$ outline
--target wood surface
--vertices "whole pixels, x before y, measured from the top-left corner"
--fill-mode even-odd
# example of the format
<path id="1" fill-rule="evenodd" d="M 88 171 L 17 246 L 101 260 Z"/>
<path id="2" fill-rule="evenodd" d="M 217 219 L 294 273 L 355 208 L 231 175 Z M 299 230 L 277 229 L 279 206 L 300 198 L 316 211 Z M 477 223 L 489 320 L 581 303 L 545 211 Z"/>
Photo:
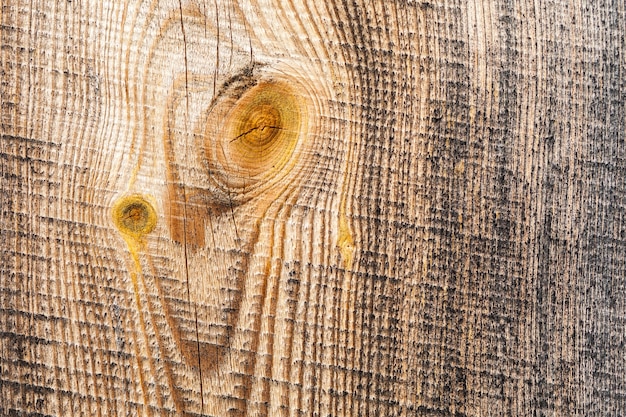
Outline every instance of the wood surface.
<path id="1" fill-rule="evenodd" d="M 626 9 L 624 0 L 431 0 L 1 0 L 0 17 L 0 416 L 623 416 L 626 409 Z"/>

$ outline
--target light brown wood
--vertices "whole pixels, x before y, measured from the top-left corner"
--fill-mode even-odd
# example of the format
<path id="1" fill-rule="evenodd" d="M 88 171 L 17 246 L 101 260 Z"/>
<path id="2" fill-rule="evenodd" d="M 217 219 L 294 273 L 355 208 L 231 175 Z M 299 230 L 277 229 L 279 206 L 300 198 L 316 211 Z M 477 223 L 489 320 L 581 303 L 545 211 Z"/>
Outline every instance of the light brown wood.
<path id="1" fill-rule="evenodd" d="M 619 416 L 626 407 L 626 205 L 625 2 L 475 0 L 471 1 L 156 0 L 3 0 L 0 12 L 0 416 Z"/>

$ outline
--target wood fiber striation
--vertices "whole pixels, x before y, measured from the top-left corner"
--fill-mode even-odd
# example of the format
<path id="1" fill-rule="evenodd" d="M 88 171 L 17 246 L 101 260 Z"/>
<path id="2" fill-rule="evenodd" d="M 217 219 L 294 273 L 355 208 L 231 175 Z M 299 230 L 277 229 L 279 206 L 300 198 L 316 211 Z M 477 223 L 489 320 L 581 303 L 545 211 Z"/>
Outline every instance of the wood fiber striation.
<path id="1" fill-rule="evenodd" d="M 176 0 L 102 1 L 11 0 L 0 3 L 0 416 L 548 416 L 620 416 L 626 408 L 626 136 L 626 7 L 623 1 L 387 0 L 217 0 L 210 2 Z"/>

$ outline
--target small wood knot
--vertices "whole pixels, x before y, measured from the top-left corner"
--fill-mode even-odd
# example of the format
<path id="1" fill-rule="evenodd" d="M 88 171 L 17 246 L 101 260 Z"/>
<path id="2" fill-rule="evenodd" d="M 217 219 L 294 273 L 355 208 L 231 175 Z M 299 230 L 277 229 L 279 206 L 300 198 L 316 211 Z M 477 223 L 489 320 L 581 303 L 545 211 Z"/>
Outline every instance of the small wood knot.
<path id="1" fill-rule="evenodd" d="M 151 203 L 146 200 L 142 195 L 132 195 L 121 198 L 117 201 L 113 207 L 112 216 L 115 224 L 119 231 L 126 235 L 137 239 L 153 231 L 156 225 L 157 219 L 156 212 Z"/>

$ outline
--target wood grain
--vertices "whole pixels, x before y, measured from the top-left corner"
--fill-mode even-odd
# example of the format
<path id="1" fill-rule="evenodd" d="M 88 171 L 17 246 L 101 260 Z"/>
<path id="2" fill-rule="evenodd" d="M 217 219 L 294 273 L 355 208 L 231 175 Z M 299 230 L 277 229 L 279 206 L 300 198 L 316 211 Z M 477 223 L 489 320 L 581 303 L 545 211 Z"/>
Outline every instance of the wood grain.
<path id="1" fill-rule="evenodd" d="M 621 0 L 577 1 L 249 0 L 184 1 L 180 0 L 3 0 L 0 13 L 0 416 L 618 416 L 626 409 L 626 84 L 626 5 Z"/>

